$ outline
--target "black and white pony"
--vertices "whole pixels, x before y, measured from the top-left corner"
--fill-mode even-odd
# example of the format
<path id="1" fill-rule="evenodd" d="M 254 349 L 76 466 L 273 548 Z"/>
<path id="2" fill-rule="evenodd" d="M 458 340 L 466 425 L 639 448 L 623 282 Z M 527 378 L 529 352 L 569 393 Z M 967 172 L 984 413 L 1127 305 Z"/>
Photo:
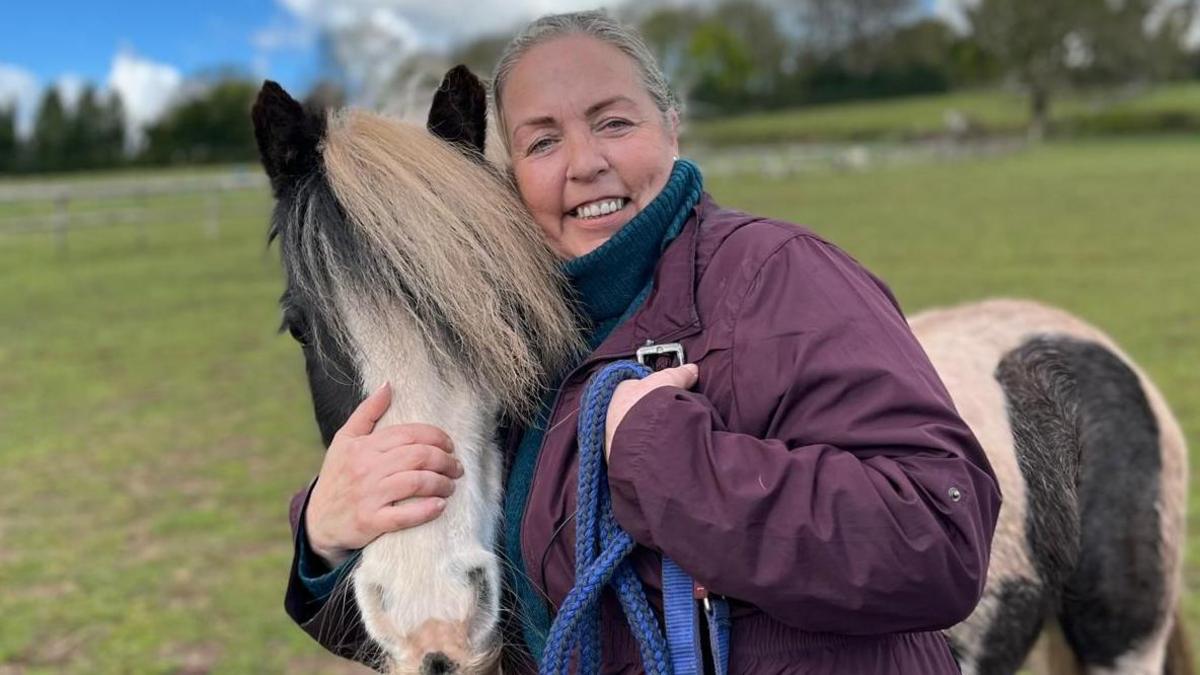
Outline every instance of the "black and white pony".
<path id="1" fill-rule="evenodd" d="M 464 69 L 452 72 L 434 103 L 429 131 L 364 112 L 348 111 L 327 117 L 307 111 L 273 82 L 263 85 L 252 114 L 261 157 L 277 200 L 269 237 L 279 240 L 287 287 L 281 299 L 285 326 L 303 347 L 317 421 L 327 445 L 365 394 L 387 381 L 393 384 L 392 404 L 377 426 L 413 421 L 439 426 L 450 436 L 465 472 L 442 514 L 431 523 L 383 536 L 365 548 L 352 575 L 353 598 L 378 649 L 354 657 L 395 673 L 480 673 L 494 669 L 499 651 L 501 568 L 494 551 L 501 503 L 502 457 L 495 443 L 499 417 L 528 416 L 549 373 L 561 368 L 582 346 L 553 255 L 510 186 L 481 156 L 486 97 L 481 84 Z"/>
<path id="2" fill-rule="evenodd" d="M 427 131 L 360 112 L 326 117 L 307 112 L 274 84 L 265 85 L 253 112 L 262 158 L 278 200 L 270 233 L 279 240 L 288 285 L 282 301 L 285 323 L 304 348 L 317 419 L 327 443 L 358 402 L 384 379 L 400 385 L 384 422 L 426 422 L 446 428 L 466 466 L 469 488 L 455 492 L 443 517 L 418 528 L 384 536 L 367 547 L 353 576 L 354 599 L 383 658 L 375 664 L 399 672 L 482 672 L 494 667 L 499 570 L 493 552 L 500 499 L 500 461 L 492 436 L 499 414 L 527 412 L 541 376 L 561 364 L 579 344 L 551 257 L 507 183 L 481 161 L 487 112 L 482 86 L 464 69 L 455 69 L 437 93 Z M 1190 673 L 1179 615 L 1187 474 L 1184 436 L 1157 389 L 1105 334 L 1064 312 L 1026 301 L 990 301 L 915 315 L 910 324 L 993 463 L 1004 496 L 984 597 L 970 618 L 947 632 L 965 674 L 1013 674 L 1027 661 L 1043 673 Z"/>
<path id="3" fill-rule="evenodd" d="M 968 619 L 948 632 L 964 675 L 997 675 L 1017 672 L 1042 633 L 1045 638 L 1028 663 L 1036 672 L 1147 675 L 1191 673 L 1191 664 L 1180 616 L 1187 488 L 1187 454 L 1184 435 L 1158 389 L 1107 335 L 1068 313 L 1029 301 L 995 300 L 921 312 L 909 321 L 963 417 L 984 447 L 1000 483 L 1003 499 L 994 539 L 984 597 Z"/>

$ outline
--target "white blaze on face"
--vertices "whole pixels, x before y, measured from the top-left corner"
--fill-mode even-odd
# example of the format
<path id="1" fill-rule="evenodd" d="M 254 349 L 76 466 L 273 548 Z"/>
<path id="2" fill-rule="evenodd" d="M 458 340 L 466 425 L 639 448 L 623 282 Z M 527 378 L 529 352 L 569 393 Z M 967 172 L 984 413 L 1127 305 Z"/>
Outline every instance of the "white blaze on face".
<path id="1" fill-rule="evenodd" d="M 398 672 L 416 672 L 427 655 L 440 653 L 457 664 L 459 673 L 472 672 L 471 664 L 492 659 L 501 584 L 499 564 L 493 552 L 499 517 L 501 467 L 494 439 L 497 408 L 472 391 L 462 373 L 438 371 L 415 330 L 396 329 L 409 324 L 399 311 L 390 319 L 351 303 L 339 302 L 356 341 L 355 356 L 365 391 L 372 391 L 386 381 L 393 385 L 391 409 L 377 422 L 377 428 L 414 421 L 440 427 L 450 436 L 465 471 L 443 513 L 430 523 L 382 536 L 365 549 L 354 575 L 355 593 L 368 633 L 386 650 Z"/>

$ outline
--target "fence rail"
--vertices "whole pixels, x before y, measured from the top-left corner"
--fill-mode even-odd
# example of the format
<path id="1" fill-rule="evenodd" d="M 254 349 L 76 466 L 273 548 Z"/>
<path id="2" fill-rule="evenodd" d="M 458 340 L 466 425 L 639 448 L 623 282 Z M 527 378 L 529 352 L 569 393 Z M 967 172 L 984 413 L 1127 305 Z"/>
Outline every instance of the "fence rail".
<path id="1" fill-rule="evenodd" d="M 124 225 L 137 225 L 139 242 L 145 242 L 147 225 L 181 217 L 180 208 L 162 203 L 165 197 L 199 197 L 183 211 L 191 219 L 199 219 L 206 235 L 213 238 L 219 236 L 221 220 L 246 212 L 233 197 L 255 192 L 265 193 L 268 182 L 262 172 L 238 169 L 228 172 L 196 175 L 9 183 L 0 185 L 0 236 L 53 233 L 60 252 L 66 252 L 70 231 Z"/>

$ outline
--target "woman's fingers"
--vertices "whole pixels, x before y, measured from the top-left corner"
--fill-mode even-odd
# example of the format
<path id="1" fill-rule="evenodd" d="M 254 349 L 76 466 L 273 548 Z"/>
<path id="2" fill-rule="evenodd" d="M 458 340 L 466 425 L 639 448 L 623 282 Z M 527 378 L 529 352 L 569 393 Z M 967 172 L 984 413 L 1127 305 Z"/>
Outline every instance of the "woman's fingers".
<path id="1" fill-rule="evenodd" d="M 391 389 L 389 383 L 385 383 L 364 399 L 351 414 L 339 430 L 338 434 L 350 437 L 364 436 L 372 432 L 378 419 L 386 412 L 391 402 Z"/>
<path id="2" fill-rule="evenodd" d="M 684 364 L 684 365 L 655 372 L 640 380 L 646 392 L 662 386 L 673 386 L 689 390 L 696 382 L 698 378 L 698 367 L 694 364 Z"/>
<path id="3" fill-rule="evenodd" d="M 417 423 L 404 423 L 381 428 L 372 433 L 369 440 L 364 439 L 367 447 L 380 452 L 386 452 L 395 448 L 407 445 L 428 445 L 440 448 L 445 452 L 453 452 L 453 443 L 449 436 L 441 429 L 432 425 Z"/>
<path id="4" fill-rule="evenodd" d="M 382 504 L 387 504 L 417 497 L 449 497 L 455 491 L 455 481 L 439 473 L 428 471 L 416 470 L 399 472 L 388 476 L 380 480 L 375 491 L 375 500 Z"/>
<path id="5" fill-rule="evenodd" d="M 386 506 L 378 510 L 378 528 L 385 533 L 401 530 L 417 526 L 433 520 L 443 512 L 446 504 L 445 499 L 438 497 L 417 498 L 399 504 Z"/>
<path id="6" fill-rule="evenodd" d="M 627 380 L 620 383 L 616 388 L 610 402 L 606 416 L 605 443 L 605 457 L 608 458 L 613 438 L 617 429 L 630 409 L 645 396 L 657 388 L 671 386 L 686 389 L 692 388 L 698 382 L 698 366 L 694 364 L 686 364 L 681 366 L 657 371 L 639 380 Z"/>
<path id="7" fill-rule="evenodd" d="M 378 475 L 385 477 L 402 471 L 423 470 L 436 472 L 454 479 L 460 478 L 464 472 L 463 466 L 458 459 L 440 448 L 428 445 L 408 445 L 397 447 L 379 457 L 378 464 Z"/>

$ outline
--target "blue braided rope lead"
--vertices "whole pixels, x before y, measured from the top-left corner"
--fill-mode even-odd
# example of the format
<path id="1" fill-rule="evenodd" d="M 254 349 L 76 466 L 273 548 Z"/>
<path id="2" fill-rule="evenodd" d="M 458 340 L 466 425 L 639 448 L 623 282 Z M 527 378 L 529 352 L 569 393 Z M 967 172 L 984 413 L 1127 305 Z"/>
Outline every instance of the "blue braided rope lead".
<path id="1" fill-rule="evenodd" d="M 541 675 L 567 675 L 575 651 L 579 654 L 579 674 L 584 675 L 598 673 L 600 665 L 600 598 L 606 585 L 614 589 L 639 646 L 646 672 L 650 675 L 671 675 L 667 644 L 657 618 L 646 597 L 640 581 L 627 558 L 635 545 L 631 536 L 620 528 L 613 514 L 604 459 L 605 425 L 608 407 L 617 386 L 624 380 L 644 378 L 651 370 L 632 361 L 619 361 L 606 366 L 590 380 L 582 398 L 578 426 L 579 455 L 575 585 L 564 601 L 553 623 L 543 654 L 540 670 Z"/>

